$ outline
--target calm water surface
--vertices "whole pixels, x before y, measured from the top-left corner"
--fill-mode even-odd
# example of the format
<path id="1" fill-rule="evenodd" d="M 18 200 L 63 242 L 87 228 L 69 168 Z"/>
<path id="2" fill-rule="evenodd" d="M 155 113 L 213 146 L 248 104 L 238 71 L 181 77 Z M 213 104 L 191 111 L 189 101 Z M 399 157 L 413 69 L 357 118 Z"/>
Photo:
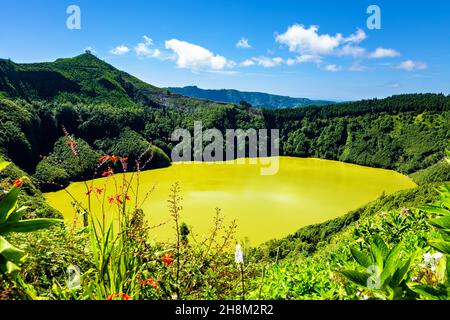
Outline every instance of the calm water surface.
<path id="1" fill-rule="evenodd" d="M 392 171 L 371 168 L 327 160 L 280 157 L 280 168 L 278 174 L 271 176 L 260 175 L 261 165 L 248 164 L 200 163 L 188 163 L 174 164 L 168 168 L 141 172 L 141 183 L 139 195 L 142 199 L 149 190 L 154 189 L 143 207 L 150 224 L 155 225 L 170 219 L 167 204 L 170 186 L 177 181 L 181 184 L 183 202 L 182 221 L 193 227 L 193 232 L 201 237 L 211 229 L 215 208 L 221 208 L 227 222 L 236 219 L 238 224 L 237 239 L 248 238 L 253 246 L 271 239 L 285 236 L 304 226 L 321 222 L 338 217 L 377 198 L 383 193 L 390 194 L 399 190 L 416 187 L 414 183 L 407 177 Z M 63 213 L 68 222 L 74 221 L 75 212 L 71 205 L 70 197 L 63 191 L 45 194 L 48 202 Z M 173 235 L 173 223 L 168 223 L 151 231 L 151 236 L 164 241 Z M 106 194 L 113 194 L 115 189 L 113 179 L 102 178 L 94 180 L 94 186 L 102 187 L 106 184 Z M 79 199 L 86 199 L 84 183 L 73 183 L 67 189 Z M 94 199 L 93 205 L 100 213 L 100 203 Z"/>

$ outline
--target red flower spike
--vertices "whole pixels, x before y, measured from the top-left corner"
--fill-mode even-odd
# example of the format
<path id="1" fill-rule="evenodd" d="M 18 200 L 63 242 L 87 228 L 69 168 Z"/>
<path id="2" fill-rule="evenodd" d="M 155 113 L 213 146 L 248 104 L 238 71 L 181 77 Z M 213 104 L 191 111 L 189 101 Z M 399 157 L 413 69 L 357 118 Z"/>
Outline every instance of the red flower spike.
<path id="1" fill-rule="evenodd" d="M 16 179 L 13 183 L 14 186 L 18 188 L 22 186 L 23 184 L 23 180 L 20 179 Z"/>
<path id="2" fill-rule="evenodd" d="M 166 266 L 168 266 L 173 263 L 174 259 L 172 258 L 172 254 L 168 253 L 166 254 L 162 257 L 163 263 Z"/>
<path id="3" fill-rule="evenodd" d="M 108 155 L 106 155 L 101 157 L 97 160 L 102 163 L 108 161 L 110 156 Z"/>
<path id="4" fill-rule="evenodd" d="M 108 167 L 108 170 L 102 173 L 102 177 L 110 176 L 114 174 L 114 170 L 113 172 L 112 168 Z"/>
<path id="5" fill-rule="evenodd" d="M 123 204 L 123 200 L 121 200 L 121 195 L 116 195 L 114 198 L 117 203 L 119 204 Z"/>
<path id="6" fill-rule="evenodd" d="M 131 296 L 126 295 L 128 294 L 122 293 L 121 294 L 122 300 L 131 300 L 132 299 Z"/>
<path id="7" fill-rule="evenodd" d="M 139 282 L 143 285 L 150 285 L 155 289 L 157 289 L 158 285 L 158 280 L 156 280 L 153 278 L 147 278 L 149 279 L 144 279 L 146 280 Z"/>

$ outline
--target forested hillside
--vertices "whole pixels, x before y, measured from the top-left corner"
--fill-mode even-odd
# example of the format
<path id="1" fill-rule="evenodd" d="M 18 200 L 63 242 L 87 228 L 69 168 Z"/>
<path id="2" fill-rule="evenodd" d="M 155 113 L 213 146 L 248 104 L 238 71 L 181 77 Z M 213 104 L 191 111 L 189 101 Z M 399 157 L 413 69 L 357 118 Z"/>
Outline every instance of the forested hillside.
<path id="1" fill-rule="evenodd" d="M 195 86 L 187 86 L 182 88 L 176 87 L 170 87 L 166 89 L 189 97 L 210 100 L 218 102 L 239 103 L 243 100 L 255 107 L 271 109 L 278 109 L 311 106 L 321 106 L 331 104 L 335 102 L 320 100 L 313 100 L 305 98 L 295 98 L 286 96 L 276 95 L 258 92 L 248 92 L 229 89 L 220 89 L 216 90 L 208 89 L 202 89 Z"/>
<path id="2" fill-rule="evenodd" d="M 392 169 L 408 174 L 435 164 L 443 159 L 443 153 L 448 144 L 450 137 L 450 97 L 442 95 L 426 94 L 417 94 L 413 95 L 402 95 L 386 98 L 339 104 L 321 108 L 316 107 L 291 109 L 280 112 L 268 110 L 264 110 L 265 125 L 270 128 L 279 128 L 281 133 L 281 143 L 284 154 L 302 157 L 315 157 L 332 159 L 364 165 Z"/>
<path id="3" fill-rule="evenodd" d="M 246 106 L 216 103 L 188 98 L 148 85 L 100 60 L 91 54 L 85 54 L 69 59 L 59 59 L 51 63 L 25 64 L 20 65 L 7 60 L 0 60 L 0 122 L 2 127 L 0 139 L 0 152 L 29 173 L 34 175 L 47 187 L 65 185 L 70 181 L 91 178 L 95 169 L 98 152 L 118 154 L 129 158 L 131 164 L 146 151 L 153 156 L 148 168 L 166 166 L 170 164 L 169 156 L 172 145 L 170 135 L 176 127 L 192 129 L 194 120 L 202 121 L 205 128 L 259 128 L 264 126 L 261 113 Z M 69 134 L 74 136 L 83 156 L 83 163 L 75 167 L 67 155 L 67 150 L 63 146 L 67 141 L 63 129 Z"/>
<path id="4" fill-rule="evenodd" d="M 84 54 L 73 58 L 59 59 L 52 63 L 17 64 L 8 60 L 0 60 L 0 122 L 2 127 L 0 139 L 0 149 L 4 156 L 40 180 L 45 188 L 56 185 L 66 185 L 69 181 L 90 178 L 95 170 L 95 160 L 99 153 L 116 153 L 134 160 L 147 150 L 155 156 L 150 166 L 157 167 L 170 165 L 169 155 L 173 144 L 170 140 L 171 133 L 177 126 L 192 130 L 194 120 L 202 121 L 204 128 L 217 128 L 222 131 L 228 128 L 280 128 L 281 154 L 290 156 L 326 158 L 370 166 L 394 169 L 408 174 L 433 166 L 443 159 L 443 152 L 450 137 L 450 96 L 431 94 L 394 96 L 386 99 L 344 103 L 323 107 L 311 107 L 277 110 L 256 110 L 246 103 L 240 104 L 224 104 L 189 98 L 149 85 L 126 73 L 118 70 L 90 54 Z M 77 140 L 85 162 L 75 169 L 61 147 L 66 143 L 63 128 Z"/>

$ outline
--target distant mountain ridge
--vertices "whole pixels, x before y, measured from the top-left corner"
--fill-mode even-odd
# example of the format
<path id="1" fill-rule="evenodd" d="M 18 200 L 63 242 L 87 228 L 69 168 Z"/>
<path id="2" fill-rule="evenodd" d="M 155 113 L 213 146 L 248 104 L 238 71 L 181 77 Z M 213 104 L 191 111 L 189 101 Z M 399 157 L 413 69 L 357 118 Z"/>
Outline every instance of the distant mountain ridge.
<path id="1" fill-rule="evenodd" d="M 277 109 L 288 108 L 312 106 L 321 106 L 333 104 L 336 102 L 321 100 L 313 100 L 305 98 L 296 98 L 259 92 L 247 92 L 230 89 L 202 89 L 195 86 L 187 86 L 183 87 L 171 87 L 165 88 L 171 91 L 189 97 L 210 100 L 218 102 L 234 103 L 238 103 L 241 101 L 246 101 L 254 107 L 261 108 Z"/>

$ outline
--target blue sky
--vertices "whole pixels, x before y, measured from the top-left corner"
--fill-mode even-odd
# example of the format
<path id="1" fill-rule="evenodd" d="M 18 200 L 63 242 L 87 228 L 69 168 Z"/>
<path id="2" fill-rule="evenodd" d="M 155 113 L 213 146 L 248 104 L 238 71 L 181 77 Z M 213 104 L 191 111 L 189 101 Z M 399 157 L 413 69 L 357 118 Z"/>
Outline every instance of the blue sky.
<path id="1" fill-rule="evenodd" d="M 203 88 L 229 88 L 319 99 L 347 100 L 388 96 L 394 94 L 420 92 L 437 92 L 450 93 L 450 25 L 449 21 L 450 3 L 444 0 L 412 1 L 345 0 L 341 1 L 266 1 L 260 0 L 222 1 L 216 0 L 202 1 L 153 1 L 21 0 L 9 1 L 1 0 L 0 21 L 0 57 L 19 62 L 51 61 L 61 57 L 75 56 L 90 47 L 97 56 L 115 66 L 157 86 L 175 86 L 196 85 Z M 69 5 L 78 5 L 81 11 L 81 30 L 69 30 L 66 25 L 67 15 L 66 10 Z M 369 30 L 366 23 L 368 16 L 366 9 L 373 3 L 381 8 L 381 30 Z"/>

